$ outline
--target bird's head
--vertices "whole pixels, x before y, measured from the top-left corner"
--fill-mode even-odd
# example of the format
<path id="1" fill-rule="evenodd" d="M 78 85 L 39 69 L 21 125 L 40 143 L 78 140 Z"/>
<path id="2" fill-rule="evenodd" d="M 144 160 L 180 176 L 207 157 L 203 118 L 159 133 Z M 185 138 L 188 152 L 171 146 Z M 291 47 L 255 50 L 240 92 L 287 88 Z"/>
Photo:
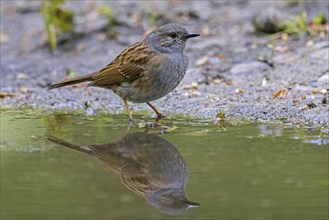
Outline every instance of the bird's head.
<path id="1" fill-rule="evenodd" d="M 155 30 L 150 33 L 145 37 L 145 41 L 147 45 L 154 49 L 164 53 L 169 53 L 182 52 L 185 48 L 187 39 L 199 36 L 199 34 L 189 33 L 183 26 L 178 24 L 172 23 L 173 24 L 168 24 L 161 27 Z"/>

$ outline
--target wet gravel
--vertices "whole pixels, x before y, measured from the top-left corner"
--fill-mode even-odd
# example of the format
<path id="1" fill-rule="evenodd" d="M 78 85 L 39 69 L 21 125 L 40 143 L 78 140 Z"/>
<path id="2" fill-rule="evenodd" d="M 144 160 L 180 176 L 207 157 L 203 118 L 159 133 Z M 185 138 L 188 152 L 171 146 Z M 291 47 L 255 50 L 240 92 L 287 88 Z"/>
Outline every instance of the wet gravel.
<path id="1" fill-rule="evenodd" d="M 327 33 L 312 36 L 306 34 L 285 39 L 260 35 L 254 32 L 251 20 L 257 11 L 270 7 L 275 7 L 292 16 L 298 12 L 298 6 L 288 4 L 283 1 L 192 1 L 188 3 L 184 1 L 160 1 L 143 4 L 137 1 L 123 1 L 119 3 L 112 1 L 108 3 L 120 24 L 107 26 L 106 18 L 96 9 L 105 2 L 69 2 L 66 6 L 75 10 L 77 24 L 76 33 L 61 42 L 56 53 L 50 53 L 45 43 L 46 36 L 44 32 L 43 21 L 38 12 L 40 2 L 36 1 L 31 5 L 20 1 L 1 1 L 1 109 L 31 107 L 48 111 L 59 110 L 72 111 L 81 110 L 93 115 L 99 112 L 122 113 L 124 109 L 120 98 L 111 91 L 98 88 L 70 87 L 47 91 L 46 86 L 64 79 L 68 70 L 84 74 L 97 70 L 106 65 L 127 46 L 142 39 L 145 34 L 152 29 L 148 15 L 144 10 L 156 12 L 158 25 L 170 22 L 178 22 L 195 32 L 201 33 L 202 36 L 189 42 L 187 52 L 190 58 L 190 66 L 185 78 L 174 92 L 153 103 L 169 117 L 180 115 L 215 119 L 218 112 L 225 112 L 227 117 L 257 121 L 283 122 L 298 125 L 310 125 L 329 126 L 328 94 L 329 84 L 329 42 Z M 329 2 L 324 1 L 304 1 L 304 8 L 311 18 L 321 11 L 328 17 Z M 155 116 L 146 104 L 130 104 L 133 111 Z M 273 66 L 257 60 L 261 54 L 268 56 Z M 271 44 L 274 50 L 268 49 Z"/>

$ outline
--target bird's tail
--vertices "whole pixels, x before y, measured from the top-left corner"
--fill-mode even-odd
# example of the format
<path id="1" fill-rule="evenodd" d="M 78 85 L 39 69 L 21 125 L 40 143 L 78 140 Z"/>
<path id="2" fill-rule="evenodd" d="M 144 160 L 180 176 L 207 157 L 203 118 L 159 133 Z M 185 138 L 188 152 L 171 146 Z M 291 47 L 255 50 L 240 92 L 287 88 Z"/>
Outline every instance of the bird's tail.
<path id="1" fill-rule="evenodd" d="M 53 84 L 49 86 L 48 85 L 48 90 L 51 90 L 52 89 L 61 87 L 70 85 L 75 84 L 81 83 L 83 82 L 92 81 L 94 73 L 92 73 L 87 75 L 79 77 L 78 77 L 68 80 L 54 84 Z"/>

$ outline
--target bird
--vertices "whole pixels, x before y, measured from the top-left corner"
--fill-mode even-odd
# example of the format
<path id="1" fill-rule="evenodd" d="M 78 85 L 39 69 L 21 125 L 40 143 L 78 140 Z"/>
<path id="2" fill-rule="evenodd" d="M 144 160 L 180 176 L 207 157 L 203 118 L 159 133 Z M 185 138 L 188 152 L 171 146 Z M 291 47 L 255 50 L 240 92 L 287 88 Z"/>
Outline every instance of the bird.
<path id="1" fill-rule="evenodd" d="M 128 47 L 119 54 L 113 61 L 103 68 L 98 71 L 82 76 L 74 78 L 48 86 L 48 90 L 74 84 L 89 82 L 88 86 L 93 86 L 110 89 L 122 99 L 130 121 L 133 121 L 132 113 L 129 108 L 128 101 L 135 103 L 146 103 L 157 114 L 157 121 L 165 117 L 151 102 L 160 98 L 166 95 L 176 88 L 185 75 L 188 68 L 189 61 L 185 51 L 187 39 L 199 36 L 199 34 L 189 33 L 185 27 L 176 23 L 171 23 L 162 26 L 147 34 L 143 40 Z"/>
<path id="2" fill-rule="evenodd" d="M 70 149 L 90 155 L 94 157 L 113 173 L 120 178 L 122 184 L 132 191 L 146 200 L 146 202 L 161 212 L 172 215 L 180 214 L 191 208 L 199 206 L 201 204 L 187 200 L 185 189 L 188 179 L 188 170 L 185 161 L 175 146 L 166 140 L 154 134 L 148 134 L 144 132 L 127 133 L 123 138 L 115 142 L 103 144 L 81 146 L 76 144 L 71 143 L 51 135 L 47 134 L 46 138 L 50 141 Z"/>

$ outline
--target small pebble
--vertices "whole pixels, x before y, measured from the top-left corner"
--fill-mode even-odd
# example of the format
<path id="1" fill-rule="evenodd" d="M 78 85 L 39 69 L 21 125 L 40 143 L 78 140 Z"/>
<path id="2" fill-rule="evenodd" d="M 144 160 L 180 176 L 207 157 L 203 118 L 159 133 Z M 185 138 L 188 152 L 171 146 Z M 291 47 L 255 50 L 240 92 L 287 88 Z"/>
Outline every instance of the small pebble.
<path id="1" fill-rule="evenodd" d="M 211 31 L 209 27 L 204 27 L 201 31 L 202 36 L 206 36 L 210 34 L 210 30 Z"/>
<path id="2" fill-rule="evenodd" d="M 314 41 L 310 40 L 308 42 L 307 40 L 306 47 L 312 47 L 314 45 Z"/>
<path id="3" fill-rule="evenodd" d="M 227 59 L 227 55 L 223 54 L 225 53 L 220 53 L 218 56 L 219 59 L 222 60 L 226 60 Z"/>
<path id="4" fill-rule="evenodd" d="M 192 84 L 183 86 L 183 89 L 187 90 L 192 89 L 198 89 L 198 84 L 196 83 L 190 83 Z"/>
<path id="5" fill-rule="evenodd" d="M 318 92 L 318 90 L 316 89 L 314 89 L 312 90 L 311 91 L 312 94 L 317 94 Z"/>
<path id="6" fill-rule="evenodd" d="M 287 33 L 283 33 L 282 35 L 281 33 L 281 39 L 287 41 L 289 39 L 289 35 Z"/>
<path id="7" fill-rule="evenodd" d="M 308 103 L 307 104 L 308 108 L 312 109 L 313 108 L 318 107 L 312 102 Z"/>
<path id="8" fill-rule="evenodd" d="M 219 85 L 217 84 L 221 84 L 222 81 L 219 79 L 215 79 L 214 78 L 213 83 Z"/>
<path id="9" fill-rule="evenodd" d="M 86 47 L 86 45 L 82 43 L 79 43 L 76 47 L 77 52 L 82 52 Z"/>
<path id="10" fill-rule="evenodd" d="M 194 65 L 198 66 L 202 66 L 208 63 L 209 59 L 208 57 L 203 57 L 197 61 L 196 60 L 196 64 Z"/>
<path id="11" fill-rule="evenodd" d="M 17 74 L 17 78 L 18 80 L 22 80 L 27 78 L 27 75 L 22 73 L 18 73 L 20 74 Z"/>
<path id="12" fill-rule="evenodd" d="M 237 94 L 241 94 L 244 93 L 245 90 L 241 88 L 237 88 L 236 90 L 235 88 L 235 93 Z"/>
<path id="13" fill-rule="evenodd" d="M 229 86 L 230 86 L 234 84 L 233 80 L 229 80 L 224 83 Z"/>
<path id="14" fill-rule="evenodd" d="M 197 91 L 194 91 L 190 94 L 193 96 L 197 96 L 197 97 L 202 95 L 203 94 Z"/>
<path id="15" fill-rule="evenodd" d="M 20 92 L 26 94 L 29 92 L 28 89 L 29 88 L 23 87 L 21 89 L 20 87 Z"/>
<path id="16" fill-rule="evenodd" d="M 238 98 L 233 96 L 228 99 L 231 101 L 238 101 Z"/>
<path id="17" fill-rule="evenodd" d="M 104 42 L 106 39 L 106 34 L 102 33 L 101 32 L 98 36 L 98 40 L 101 42 Z"/>
<path id="18" fill-rule="evenodd" d="M 9 36 L 6 35 L 2 33 L 0 33 L 0 43 L 6 43 L 10 41 L 10 40 Z"/>
<path id="19" fill-rule="evenodd" d="M 196 83 L 191 83 L 191 88 L 194 89 L 198 89 L 198 84 Z"/>
<path id="20" fill-rule="evenodd" d="M 323 84 L 328 84 L 329 80 L 329 74 L 326 74 L 318 78 L 317 82 Z"/>

